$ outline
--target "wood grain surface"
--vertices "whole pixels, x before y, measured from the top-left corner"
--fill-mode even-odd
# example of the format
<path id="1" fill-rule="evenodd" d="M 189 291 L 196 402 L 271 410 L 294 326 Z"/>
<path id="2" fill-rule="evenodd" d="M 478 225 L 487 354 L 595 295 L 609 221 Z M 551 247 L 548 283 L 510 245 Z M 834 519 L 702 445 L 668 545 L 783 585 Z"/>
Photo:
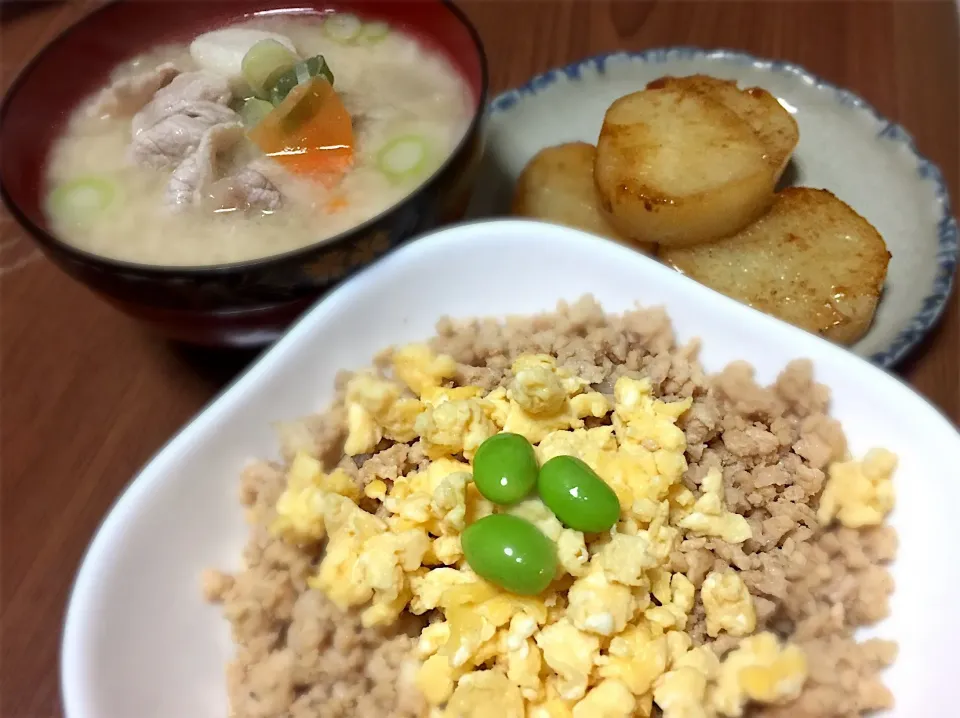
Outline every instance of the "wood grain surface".
<path id="1" fill-rule="evenodd" d="M 64 607 L 75 571 L 94 530 L 126 483 L 160 446 L 250 360 L 252 356 L 174 347 L 152 337 L 49 264 L 4 211 L 0 216 L 0 382 L 2 513 L 0 517 L 0 630 L 0 718 L 48 718 L 62 714 L 58 682 L 59 643 Z M 517 85 L 536 72 L 598 52 L 682 44 L 732 48 L 796 62 L 835 83 L 852 89 L 912 132 L 921 151 L 940 165 L 950 185 L 954 207 L 959 206 L 958 141 L 958 19 L 954 0 L 887 3 L 851 2 L 607 2 L 476 1 L 463 3 L 487 44 L 493 92 Z M 90 2 L 4 2 L 0 27 L 0 82 L 5 90 L 19 68 L 53 36 L 90 8 Z M 901 368 L 903 376 L 954 420 L 960 420 L 960 313 L 956 293 L 939 328 Z"/>

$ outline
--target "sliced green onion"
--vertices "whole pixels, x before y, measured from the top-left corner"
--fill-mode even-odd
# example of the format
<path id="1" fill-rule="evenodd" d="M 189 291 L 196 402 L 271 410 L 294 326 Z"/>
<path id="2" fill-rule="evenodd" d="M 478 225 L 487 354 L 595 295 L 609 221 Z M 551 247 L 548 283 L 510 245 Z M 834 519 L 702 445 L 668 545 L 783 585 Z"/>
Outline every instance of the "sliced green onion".
<path id="1" fill-rule="evenodd" d="M 277 112 L 281 113 L 280 124 L 284 132 L 288 134 L 295 132 L 298 128 L 317 114 L 322 103 L 322 98 L 317 95 L 313 88 L 303 87 L 302 92 L 299 85 L 293 94 L 292 100 L 285 102 L 283 106 L 277 108 Z"/>
<path id="2" fill-rule="evenodd" d="M 99 177 L 84 177 L 68 181 L 54 188 L 48 199 L 48 208 L 51 213 L 63 220 L 75 224 L 87 224 L 108 209 L 116 197 L 116 185 L 110 180 Z"/>
<path id="3" fill-rule="evenodd" d="M 257 41 L 244 56 L 241 65 L 242 76 L 256 93 L 261 94 L 267 92 L 275 83 L 278 77 L 297 64 L 299 58 L 284 45 L 273 38 Z"/>
<path id="4" fill-rule="evenodd" d="M 269 90 L 269 99 L 275 105 L 279 105 L 295 87 L 317 76 L 323 77 L 333 86 L 335 77 L 321 54 L 300 62 L 276 78 Z"/>
<path id="5" fill-rule="evenodd" d="M 240 109 L 239 113 L 243 124 L 247 129 L 251 129 L 261 122 L 264 117 L 274 109 L 274 105 L 267 101 L 257 98 L 248 98 Z"/>
<path id="6" fill-rule="evenodd" d="M 358 38 L 358 42 L 368 45 L 376 44 L 384 40 L 390 32 L 390 25 L 385 22 L 376 21 L 372 22 L 364 23 Z"/>
<path id="7" fill-rule="evenodd" d="M 404 180 L 422 173 L 428 164 L 430 153 L 430 146 L 424 138 L 418 135 L 407 135 L 393 139 L 381 148 L 377 156 L 377 163 L 379 170 L 395 182 Z"/>
<path id="8" fill-rule="evenodd" d="M 301 63 L 295 66 L 294 71 L 296 78 L 297 84 L 300 84 L 311 78 L 311 76 L 308 65 L 305 63 Z"/>
<path id="9" fill-rule="evenodd" d="M 327 17 L 323 24 L 322 28 L 325 34 L 331 39 L 341 43 L 349 43 L 354 41 L 360 36 L 363 26 L 363 24 L 357 16 L 347 13 L 333 13 Z"/>

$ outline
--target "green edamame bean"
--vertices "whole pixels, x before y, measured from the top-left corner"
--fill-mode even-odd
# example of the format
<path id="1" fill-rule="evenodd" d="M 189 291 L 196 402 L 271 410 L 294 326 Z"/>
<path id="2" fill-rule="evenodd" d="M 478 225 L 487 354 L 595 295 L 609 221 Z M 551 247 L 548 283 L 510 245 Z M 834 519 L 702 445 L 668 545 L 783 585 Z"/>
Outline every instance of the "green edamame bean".
<path id="1" fill-rule="evenodd" d="M 506 514 L 491 514 L 469 525 L 461 535 L 461 543 L 465 558 L 472 569 L 481 577 L 511 592 L 522 595 L 538 595 L 554 580 L 556 572 L 556 550 L 554 544 L 533 524 L 521 518 Z"/>
<path id="2" fill-rule="evenodd" d="M 540 469 L 537 486 L 541 499 L 567 527 L 588 533 L 601 532 L 609 529 L 619 520 L 620 506 L 616 494 L 586 463 L 576 457 L 561 455 L 548 460 Z"/>
<path id="3" fill-rule="evenodd" d="M 504 505 L 514 504 L 529 495 L 536 483 L 538 472 L 538 464 L 533 447 L 525 437 L 512 433 L 500 433 L 486 439 L 478 448 L 473 459 L 473 472 L 475 485 L 482 495 L 494 503 Z"/>

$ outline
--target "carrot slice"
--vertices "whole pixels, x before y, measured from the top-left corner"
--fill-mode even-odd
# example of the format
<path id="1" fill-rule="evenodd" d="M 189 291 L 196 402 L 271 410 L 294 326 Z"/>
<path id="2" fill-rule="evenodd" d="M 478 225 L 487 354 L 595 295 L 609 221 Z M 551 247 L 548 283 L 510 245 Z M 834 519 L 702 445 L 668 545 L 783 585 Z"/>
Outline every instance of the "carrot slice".
<path id="1" fill-rule="evenodd" d="M 329 214 L 334 214 L 343 210 L 349 206 L 348 200 L 342 195 L 337 195 L 328 200 L 325 206 L 325 211 Z"/>
<path id="2" fill-rule="evenodd" d="M 351 119 L 339 96 L 327 80 L 319 76 L 294 88 L 279 106 L 249 131 L 248 136 L 265 154 L 296 174 L 309 176 L 332 186 L 352 166 L 354 158 L 354 138 Z"/>

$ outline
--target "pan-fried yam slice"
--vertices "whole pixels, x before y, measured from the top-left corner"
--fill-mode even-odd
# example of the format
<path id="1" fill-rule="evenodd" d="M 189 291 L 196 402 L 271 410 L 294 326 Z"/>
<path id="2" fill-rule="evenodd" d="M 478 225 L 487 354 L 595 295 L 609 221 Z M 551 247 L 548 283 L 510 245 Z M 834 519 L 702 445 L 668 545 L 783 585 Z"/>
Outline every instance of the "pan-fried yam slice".
<path id="1" fill-rule="evenodd" d="M 597 147 L 595 179 L 604 210 L 618 230 L 634 240 L 673 246 L 687 246 L 730 236 L 758 218 L 772 204 L 776 174 L 766 158 L 766 148 L 751 127 L 729 108 L 701 93 L 668 87 L 641 91 L 620 98 L 607 109 Z"/>
<path id="2" fill-rule="evenodd" d="M 652 247 L 628 241 L 612 226 L 599 207 L 599 198 L 593 177 L 596 150 L 593 144 L 582 142 L 572 142 L 546 148 L 535 155 L 523 170 L 516 185 L 512 206 L 512 214 L 572 227 L 627 243 L 644 251 L 651 251 Z"/>
<path id="3" fill-rule="evenodd" d="M 735 236 L 714 243 L 685 248 L 663 248 L 659 254 L 664 262 L 694 279 L 722 293 L 807 330 L 844 344 L 851 344 L 863 336 L 871 324 L 885 279 L 890 255 L 883 239 L 872 225 L 828 191 L 806 188 L 789 188 L 780 193 L 770 211 L 761 219 Z"/>
<path id="4" fill-rule="evenodd" d="M 772 94 L 762 88 L 754 87 L 740 90 L 735 81 L 721 79 L 705 75 L 694 75 L 685 77 L 666 77 L 655 80 L 646 86 L 650 89 L 661 89 L 667 87 L 676 87 L 701 93 L 725 105 L 750 125 L 766 148 L 767 158 L 779 179 L 799 141 L 799 128 L 793 117 Z"/>

